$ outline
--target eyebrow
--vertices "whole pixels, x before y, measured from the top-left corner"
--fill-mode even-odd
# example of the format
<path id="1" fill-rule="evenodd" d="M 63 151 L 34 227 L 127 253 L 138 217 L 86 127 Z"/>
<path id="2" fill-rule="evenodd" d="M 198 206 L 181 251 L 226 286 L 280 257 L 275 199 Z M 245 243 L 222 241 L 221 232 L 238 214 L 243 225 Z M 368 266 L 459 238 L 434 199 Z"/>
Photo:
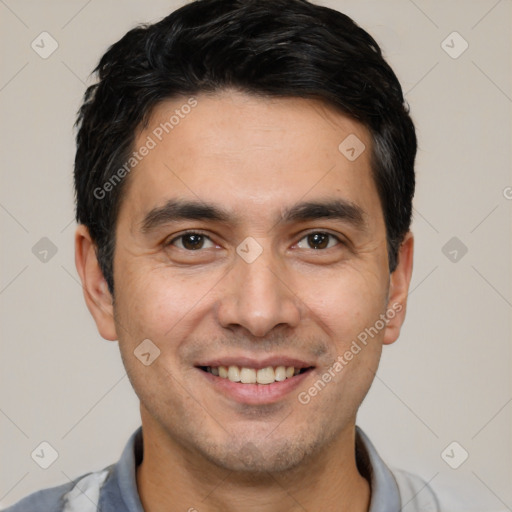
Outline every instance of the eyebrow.
<path id="1" fill-rule="evenodd" d="M 207 220 L 224 224 L 237 223 L 229 211 L 217 205 L 194 200 L 170 199 L 163 206 L 157 207 L 147 213 L 141 223 L 141 232 L 147 234 L 164 225 L 182 220 Z M 366 230 L 366 212 L 359 206 L 344 199 L 335 198 L 321 201 L 300 202 L 284 210 L 275 220 L 275 224 L 284 223 L 302 222 L 320 219 L 330 219 L 344 221 L 361 230 Z"/>

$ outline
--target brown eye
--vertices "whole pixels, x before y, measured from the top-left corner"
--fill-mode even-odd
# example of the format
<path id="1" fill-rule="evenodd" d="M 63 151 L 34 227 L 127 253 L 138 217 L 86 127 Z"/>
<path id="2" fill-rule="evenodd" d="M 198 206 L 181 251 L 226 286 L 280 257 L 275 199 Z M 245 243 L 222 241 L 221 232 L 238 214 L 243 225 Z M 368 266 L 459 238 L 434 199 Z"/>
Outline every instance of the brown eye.
<path id="1" fill-rule="evenodd" d="M 329 248 L 334 246 L 341 242 L 339 239 L 333 235 L 329 233 L 319 232 L 315 232 L 307 235 L 302 239 L 301 239 L 297 245 L 301 248 L 307 248 L 316 250 Z M 302 241 L 306 239 L 307 247 L 301 247 Z M 335 243 L 330 243 L 332 239 Z"/>
<path id="2" fill-rule="evenodd" d="M 205 248 L 205 243 L 209 242 L 213 248 L 213 244 L 209 238 L 205 235 L 198 233 L 194 233 L 190 232 L 192 233 L 187 233 L 173 239 L 168 245 L 174 245 L 184 250 L 193 251 Z"/>

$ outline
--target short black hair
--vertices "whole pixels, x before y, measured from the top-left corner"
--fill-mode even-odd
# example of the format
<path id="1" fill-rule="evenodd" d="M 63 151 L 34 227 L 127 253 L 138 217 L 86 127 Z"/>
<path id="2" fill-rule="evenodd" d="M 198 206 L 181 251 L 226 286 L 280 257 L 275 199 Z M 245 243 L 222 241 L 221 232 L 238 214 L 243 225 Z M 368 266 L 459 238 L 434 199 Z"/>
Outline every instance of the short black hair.
<path id="1" fill-rule="evenodd" d="M 372 137 L 372 171 L 385 219 L 390 273 L 396 269 L 399 248 L 410 227 L 415 183 L 414 163 L 417 146 L 415 130 L 397 77 L 385 60 L 376 41 L 349 17 L 337 11 L 302 0 L 197 0 L 183 6 L 155 24 L 139 26 L 129 31 L 104 54 L 95 70 L 99 80 L 87 89 L 77 119 L 77 147 L 74 172 L 77 222 L 86 226 L 96 247 L 98 261 L 111 293 L 114 293 L 113 266 L 116 220 L 128 176 L 108 187 L 130 159 L 137 131 L 147 120 L 155 106 L 166 99 L 216 92 L 230 88 L 251 94 L 269 97 L 290 97 L 318 99 L 364 125 Z"/>

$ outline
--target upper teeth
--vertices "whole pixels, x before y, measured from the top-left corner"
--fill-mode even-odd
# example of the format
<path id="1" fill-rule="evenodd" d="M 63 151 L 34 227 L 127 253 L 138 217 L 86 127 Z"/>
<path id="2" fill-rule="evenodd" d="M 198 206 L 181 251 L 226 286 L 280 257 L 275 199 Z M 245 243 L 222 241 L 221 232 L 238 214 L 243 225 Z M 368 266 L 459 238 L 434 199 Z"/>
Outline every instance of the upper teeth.
<path id="1" fill-rule="evenodd" d="M 226 378 L 233 382 L 240 382 L 250 384 L 258 383 L 259 384 L 269 384 L 278 381 L 283 381 L 296 375 L 300 372 L 299 368 L 281 366 L 273 367 L 269 366 L 258 370 L 252 368 L 233 366 L 206 367 L 206 370 L 211 373 L 222 378 Z"/>

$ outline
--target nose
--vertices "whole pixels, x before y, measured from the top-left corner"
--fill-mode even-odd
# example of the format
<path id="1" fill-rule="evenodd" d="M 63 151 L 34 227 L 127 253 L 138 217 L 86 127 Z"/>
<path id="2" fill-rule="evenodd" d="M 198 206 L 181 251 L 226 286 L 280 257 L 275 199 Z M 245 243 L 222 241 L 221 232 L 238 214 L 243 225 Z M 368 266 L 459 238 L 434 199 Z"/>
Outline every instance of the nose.
<path id="1" fill-rule="evenodd" d="M 262 254 L 250 264 L 237 256 L 236 262 L 222 284 L 223 291 L 217 309 L 218 322 L 224 327 L 232 330 L 242 327 L 257 337 L 263 337 L 279 326 L 296 327 L 299 323 L 301 316 L 300 300 L 293 289 L 293 282 L 286 282 L 287 274 L 273 259 L 269 251 L 264 250 Z"/>

